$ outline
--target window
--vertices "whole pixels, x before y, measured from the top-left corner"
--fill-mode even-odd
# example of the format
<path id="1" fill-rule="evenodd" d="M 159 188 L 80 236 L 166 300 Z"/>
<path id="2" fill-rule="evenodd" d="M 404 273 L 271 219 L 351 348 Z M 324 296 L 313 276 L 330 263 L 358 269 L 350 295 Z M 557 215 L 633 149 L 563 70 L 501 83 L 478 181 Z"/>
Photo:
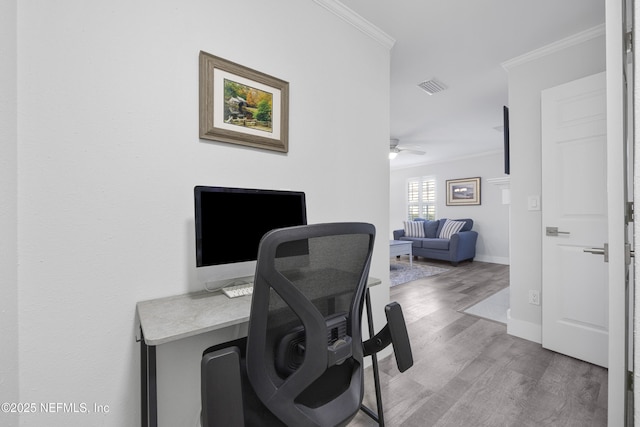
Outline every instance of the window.
<path id="1" fill-rule="evenodd" d="M 436 184 L 435 177 L 426 176 L 428 177 L 409 178 L 408 183 L 408 190 L 407 194 L 408 206 L 408 219 L 412 220 L 416 218 L 422 218 L 432 220 L 436 220 Z"/>

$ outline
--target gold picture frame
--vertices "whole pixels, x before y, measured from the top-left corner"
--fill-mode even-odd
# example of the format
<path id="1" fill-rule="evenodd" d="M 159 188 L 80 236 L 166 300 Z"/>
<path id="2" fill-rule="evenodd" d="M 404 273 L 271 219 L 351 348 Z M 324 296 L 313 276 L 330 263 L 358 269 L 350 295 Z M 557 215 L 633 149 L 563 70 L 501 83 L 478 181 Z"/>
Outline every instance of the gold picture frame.
<path id="1" fill-rule="evenodd" d="M 481 205 L 481 186 L 480 177 L 476 177 L 474 178 L 457 179 L 451 180 L 446 180 L 446 206 L 472 205 Z"/>
<path id="2" fill-rule="evenodd" d="M 199 138 L 288 153 L 288 129 L 289 83 L 263 73 L 201 51 L 199 57 Z"/>

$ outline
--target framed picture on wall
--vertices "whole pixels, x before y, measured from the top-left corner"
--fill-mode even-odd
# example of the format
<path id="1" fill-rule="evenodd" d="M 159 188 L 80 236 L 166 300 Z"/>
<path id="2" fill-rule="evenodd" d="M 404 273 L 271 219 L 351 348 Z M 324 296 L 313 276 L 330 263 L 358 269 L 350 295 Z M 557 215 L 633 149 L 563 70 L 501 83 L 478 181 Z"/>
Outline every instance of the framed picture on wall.
<path id="1" fill-rule="evenodd" d="M 449 180 L 446 181 L 446 206 L 469 205 L 481 205 L 481 196 L 480 177 L 476 177 L 474 178 L 469 178 Z"/>
<path id="2" fill-rule="evenodd" d="M 199 138 L 283 152 L 288 152 L 288 129 L 289 83 L 263 73 L 201 51 L 199 58 Z"/>

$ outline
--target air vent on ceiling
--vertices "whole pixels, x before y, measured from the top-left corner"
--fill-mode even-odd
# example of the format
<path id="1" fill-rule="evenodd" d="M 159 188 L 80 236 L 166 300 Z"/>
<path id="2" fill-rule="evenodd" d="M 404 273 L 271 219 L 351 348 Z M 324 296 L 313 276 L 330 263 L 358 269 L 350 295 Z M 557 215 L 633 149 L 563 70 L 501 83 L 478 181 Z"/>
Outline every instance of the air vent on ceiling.
<path id="1" fill-rule="evenodd" d="M 435 93 L 441 92 L 447 88 L 444 84 L 440 82 L 435 79 L 431 79 L 422 82 L 417 85 L 431 96 Z"/>

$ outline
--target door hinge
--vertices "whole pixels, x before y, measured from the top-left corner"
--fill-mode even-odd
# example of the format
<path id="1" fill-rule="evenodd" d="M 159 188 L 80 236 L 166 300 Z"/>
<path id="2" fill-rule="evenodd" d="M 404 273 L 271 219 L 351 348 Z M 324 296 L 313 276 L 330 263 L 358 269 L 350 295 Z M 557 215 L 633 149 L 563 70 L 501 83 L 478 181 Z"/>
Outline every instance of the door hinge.
<path id="1" fill-rule="evenodd" d="M 631 263 L 631 258 L 634 258 L 635 254 L 634 255 L 634 250 L 631 249 L 631 245 L 628 243 L 626 243 L 625 246 L 625 261 L 626 265 L 630 265 Z"/>
<path id="2" fill-rule="evenodd" d="M 627 53 L 629 53 L 633 51 L 633 31 L 630 31 L 625 34 L 625 48 Z"/>
<path id="3" fill-rule="evenodd" d="M 630 201 L 626 203 L 625 212 L 625 219 L 626 223 L 634 222 L 634 202 Z"/>
<path id="4" fill-rule="evenodd" d="M 634 375 L 632 371 L 627 371 L 627 390 L 632 392 L 634 389 Z"/>

